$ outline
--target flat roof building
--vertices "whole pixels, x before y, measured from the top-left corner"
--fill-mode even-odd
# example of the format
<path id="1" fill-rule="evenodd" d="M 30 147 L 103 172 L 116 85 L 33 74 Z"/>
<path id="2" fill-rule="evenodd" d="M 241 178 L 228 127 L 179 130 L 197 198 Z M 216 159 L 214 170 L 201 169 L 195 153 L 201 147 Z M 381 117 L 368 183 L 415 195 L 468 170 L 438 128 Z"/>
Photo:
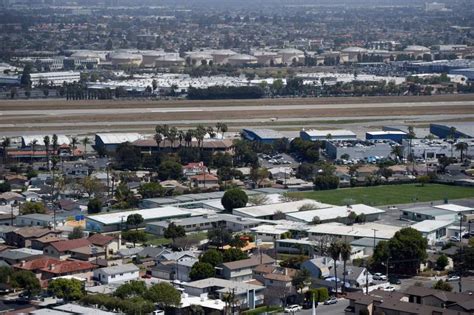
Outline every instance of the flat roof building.
<path id="1" fill-rule="evenodd" d="M 389 157 L 391 155 L 393 146 L 397 145 L 396 143 L 390 140 L 373 140 L 361 141 L 357 140 L 349 141 L 351 140 L 343 141 L 332 140 L 326 142 L 326 151 L 329 157 L 335 160 L 340 159 L 344 156 L 348 156 L 348 159 L 362 159 L 370 162 Z"/>
<path id="2" fill-rule="evenodd" d="M 474 138 L 474 124 L 470 123 L 459 123 L 455 124 L 430 124 L 430 132 L 440 138 L 447 138 L 451 137 L 452 132 L 454 132 L 454 138 Z"/>
<path id="3" fill-rule="evenodd" d="M 300 132 L 301 139 L 309 141 L 313 141 L 336 140 L 353 140 L 357 139 L 357 135 L 353 132 L 349 130 L 340 129 L 332 130 L 321 130 L 311 129 L 307 130 L 303 129 Z"/>
<path id="4" fill-rule="evenodd" d="M 242 131 L 242 136 L 246 139 L 251 141 L 255 141 L 264 143 L 268 143 L 270 144 L 279 139 L 285 138 L 285 136 L 281 133 L 272 129 L 254 129 L 244 128 Z"/>
<path id="5" fill-rule="evenodd" d="M 317 239 L 322 236 L 332 236 L 342 238 L 350 242 L 354 240 L 366 237 L 387 240 L 393 237 L 395 233 L 401 229 L 401 227 L 376 223 L 355 224 L 350 226 L 340 223 L 336 223 L 332 222 L 332 223 L 319 224 L 312 227 L 308 230 L 309 239 Z"/>
<path id="6" fill-rule="evenodd" d="M 120 144 L 128 142 L 132 143 L 137 140 L 144 139 L 142 135 L 138 133 L 99 133 L 95 135 L 95 149 L 104 149 L 107 151 L 111 152 L 115 151 Z"/>
<path id="7" fill-rule="evenodd" d="M 385 211 L 380 209 L 369 206 L 362 204 L 356 204 L 349 207 L 345 206 L 337 206 L 321 209 L 295 212 L 286 214 L 287 219 L 296 221 L 301 222 L 311 223 L 315 217 L 319 218 L 320 222 L 324 223 L 338 221 L 342 220 L 346 220 L 350 213 L 353 212 L 357 215 L 365 215 L 367 221 L 373 221 L 378 220 L 381 214 L 385 213 Z"/>
<path id="8" fill-rule="evenodd" d="M 147 223 L 154 221 L 165 220 L 179 218 L 183 218 L 191 216 L 191 213 L 180 208 L 169 206 L 154 208 L 149 209 L 115 212 L 104 214 L 92 215 L 86 216 L 86 228 L 88 231 L 101 232 L 106 232 L 119 231 L 126 227 L 126 221 L 128 216 L 132 214 L 140 214 L 144 220 L 143 227 Z"/>
<path id="9" fill-rule="evenodd" d="M 403 139 L 407 138 L 408 134 L 406 132 L 400 131 L 368 131 L 370 132 L 366 132 L 366 140 L 391 140 L 401 144 Z"/>

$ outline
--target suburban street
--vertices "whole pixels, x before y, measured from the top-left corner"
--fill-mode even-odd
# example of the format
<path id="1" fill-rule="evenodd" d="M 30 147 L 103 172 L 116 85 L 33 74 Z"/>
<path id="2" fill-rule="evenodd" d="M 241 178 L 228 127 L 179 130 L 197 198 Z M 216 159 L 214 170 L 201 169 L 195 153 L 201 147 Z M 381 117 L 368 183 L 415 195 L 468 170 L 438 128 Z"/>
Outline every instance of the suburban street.
<path id="1" fill-rule="evenodd" d="M 331 305 L 319 305 L 316 309 L 316 314 L 333 315 L 337 315 L 344 314 L 344 309 L 349 305 L 349 301 L 345 299 L 340 299 L 337 304 Z M 307 310 L 303 310 L 299 312 L 295 314 L 308 315 L 312 315 L 312 311 L 313 310 L 309 309 Z"/>

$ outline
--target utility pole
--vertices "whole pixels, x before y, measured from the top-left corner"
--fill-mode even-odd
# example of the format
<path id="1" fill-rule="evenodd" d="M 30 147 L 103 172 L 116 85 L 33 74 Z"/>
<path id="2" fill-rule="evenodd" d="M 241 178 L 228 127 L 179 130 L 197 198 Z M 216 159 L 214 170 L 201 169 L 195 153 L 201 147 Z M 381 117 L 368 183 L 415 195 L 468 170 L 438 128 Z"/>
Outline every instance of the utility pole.
<path id="1" fill-rule="evenodd" d="M 459 291 L 461 294 L 462 290 L 462 280 L 463 266 L 463 262 L 462 260 L 463 256 L 463 252 L 462 233 L 462 225 L 463 217 L 462 213 L 460 213 L 458 214 L 460 223 L 459 224 L 459 239 L 460 245 L 459 256 L 460 265 L 459 280 L 458 285 L 459 283 Z"/>

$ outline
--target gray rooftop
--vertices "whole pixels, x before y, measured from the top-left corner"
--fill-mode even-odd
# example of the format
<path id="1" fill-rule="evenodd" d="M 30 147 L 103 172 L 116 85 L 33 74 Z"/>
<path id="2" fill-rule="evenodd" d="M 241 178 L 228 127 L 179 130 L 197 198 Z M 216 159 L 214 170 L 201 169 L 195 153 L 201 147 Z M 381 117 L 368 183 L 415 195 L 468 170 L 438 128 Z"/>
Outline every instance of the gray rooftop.
<path id="1" fill-rule="evenodd" d="M 33 256 L 38 256 L 43 254 L 43 251 L 26 248 L 21 248 L 17 249 L 14 249 L 5 251 L 1 253 L 0 254 L 0 258 L 7 259 L 15 260 L 22 259 Z"/>
<path id="2" fill-rule="evenodd" d="M 246 128 L 242 130 L 245 132 L 249 132 L 254 134 L 258 137 L 262 139 L 277 139 L 284 138 L 284 135 L 277 131 L 272 129 L 260 129 Z"/>
<path id="3" fill-rule="evenodd" d="M 211 287 L 218 287 L 222 289 L 217 290 L 224 293 L 234 289 L 236 294 L 240 294 L 245 293 L 249 290 L 261 290 L 266 287 L 262 286 L 240 282 L 216 278 L 208 278 L 204 279 L 186 283 L 182 283 L 184 287 L 189 287 L 203 289 Z"/>
<path id="4" fill-rule="evenodd" d="M 132 264 L 125 264 L 123 265 L 107 267 L 99 269 L 100 270 L 104 273 L 108 275 L 114 275 L 122 273 L 130 272 L 134 272 L 139 271 L 139 269 L 136 265 Z"/>
<path id="5" fill-rule="evenodd" d="M 429 207 L 417 207 L 402 209 L 400 210 L 403 211 L 410 212 L 420 214 L 434 216 L 449 215 L 453 215 L 453 212 L 451 211 L 439 209 L 432 207 L 427 206 Z"/>
<path id="6" fill-rule="evenodd" d="M 183 226 L 187 225 L 194 224 L 198 225 L 202 223 L 218 222 L 223 221 L 240 224 L 247 223 L 255 223 L 262 222 L 262 220 L 250 218 L 244 218 L 240 216 L 219 213 L 212 215 L 198 216 L 186 218 L 176 220 L 162 221 L 148 223 L 148 225 L 161 226 L 159 227 L 167 228 L 170 222 L 174 222 L 176 225 Z"/>

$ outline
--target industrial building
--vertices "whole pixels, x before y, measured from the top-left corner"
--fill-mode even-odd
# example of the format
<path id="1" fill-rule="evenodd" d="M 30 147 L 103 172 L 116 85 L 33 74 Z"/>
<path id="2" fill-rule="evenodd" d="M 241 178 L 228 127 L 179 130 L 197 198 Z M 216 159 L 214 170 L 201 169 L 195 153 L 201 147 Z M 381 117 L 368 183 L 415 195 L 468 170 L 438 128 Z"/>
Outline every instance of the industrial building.
<path id="1" fill-rule="evenodd" d="M 369 131 L 371 132 L 366 132 L 366 140 L 391 140 L 401 144 L 403 140 L 407 138 L 408 134 L 406 132 L 400 131 Z"/>
<path id="2" fill-rule="evenodd" d="M 281 133 L 272 129 L 256 129 L 244 128 L 242 131 L 242 136 L 246 139 L 251 141 L 255 141 L 263 143 L 271 144 L 276 140 L 284 138 L 285 136 Z"/>
<path id="3" fill-rule="evenodd" d="M 300 138 L 304 140 L 311 141 L 337 140 L 353 140 L 357 139 L 357 135 L 353 132 L 349 130 L 338 129 L 336 130 L 321 130 L 311 129 L 307 130 L 303 129 L 300 132 Z"/>
<path id="4" fill-rule="evenodd" d="M 341 238 L 348 242 L 363 238 L 371 238 L 375 240 L 379 239 L 384 240 L 388 240 L 394 236 L 401 228 L 396 226 L 376 223 L 371 222 L 363 224 L 356 224 L 349 226 L 342 223 L 336 223 L 331 223 L 319 224 L 312 227 L 308 230 L 308 235 L 309 239 L 316 240 L 322 236 L 331 236 Z"/>
<path id="5" fill-rule="evenodd" d="M 474 208 L 466 207 L 453 204 L 440 204 L 442 205 L 416 207 L 406 208 L 402 209 L 400 215 L 400 219 L 403 219 L 413 221 L 435 220 L 454 221 L 459 219 L 459 215 L 464 214 L 470 214 L 474 212 Z"/>
<path id="6" fill-rule="evenodd" d="M 86 230 L 96 232 L 113 232 L 123 230 L 126 226 L 127 217 L 132 214 L 139 214 L 143 217 L 144 221 L 140 227 L 144 227 L 147 223 L 155 221 L 165 220 L 189 217 L 191 216 L 191 212 L 178 208 L 170 206 L 155 208 L 141 210 L 137 210 L 118 212 L 113 212 L 105 214 L 91 215 L 87 216 L 86 221 Z"/>
<path id="7" fill-rule="evenodd" d="M 451 124 L 447 125 L 439 124 L 430 124 L 430 133 L 440 138 L 449 138 L 454 136 L 454 138 L 474 138 L 474 124 L 470 123 L 458 123 L 456 124 Z"/>
<path id="8" fill-rule="evenodd" d="M 363 141 L 359 140 L 353 141 L 336 141 L 332 140 L 326 142 L 326 153 L 330 158 L 335 160 L 340 159 L 344 156 L 348 156 L 347 160 L 352 159 L 361 159 L 369 161 L 375 161 L 382 158 L 386 158 L 391 155 L 393 146 L 397 145 L 396 143 L 390 140 L 379 140 Z"/>
<path id="9" fill-rule="evenodd" d="M 135 141 L 144 138 L 138 133 L 99 133 L 95 135 L 95 150 L 104 150 L 108 152 L 114 152 L 120 144 L 127 142 L 131 143 Z"/>
<path id="10" fill-rule="evenodd" d="M 300 222 L 311 223 L 316 216 L 322 223 L 335 222 L 339 222 L 346 221 L 350 213 L 353 212 L 357 215 L 364 215 L 367 221 L 375 221 L 379 219 L 381 214 L 385 213 L 385 211 L 380 209 L 369 206 L 362 204 L 357 204 L 349 206 L 337 206 L 321 209 L 302 211 L 291 213 L 286 214 L 286 219 Z"/>
<path id="11" fill-rule="evenodd" d="M 80 78 L 80 72 L 72 71 L 62 71 L 60 72 L 50 72 L 32 73 L 30 74 L 32 87 L 37 87 L 40 83 L 44 82 L 51 85 L 56 86 L 61 86 L 64 82 L 69 83 L 79 82 Z"/>

